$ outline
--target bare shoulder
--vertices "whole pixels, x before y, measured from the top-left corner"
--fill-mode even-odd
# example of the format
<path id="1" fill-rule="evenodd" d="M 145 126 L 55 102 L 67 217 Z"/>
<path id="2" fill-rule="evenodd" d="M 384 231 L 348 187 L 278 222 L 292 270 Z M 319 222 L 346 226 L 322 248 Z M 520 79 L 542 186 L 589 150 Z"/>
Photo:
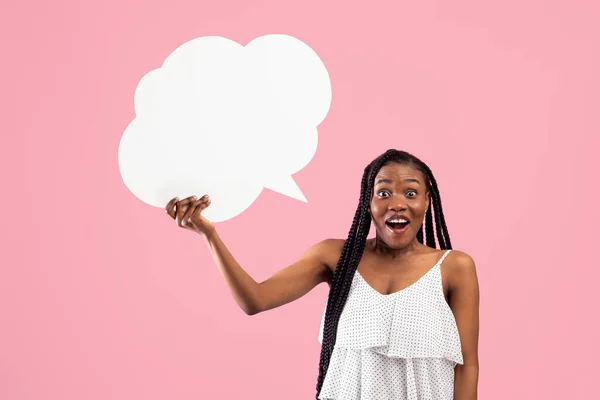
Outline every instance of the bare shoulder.
<path id="1" fill-rule="evenodd" d="M 473 259 L 470 255 L 463 251 L 459 250 L 453 250 L 448 254 L 447 260 L 451 260 L 450 263 L 459 268 L 475 268 L 475 263 Z"/>
<path id="2" fill-rule="evenodd" d="M 457 250 L 452 250 L 447 257 L 444 263 L 447 270 L 450 281 L 450 286 L 455 287 L 462 283 L 477 279 L 476 265 L 474 260 L 470 255 L 463 251 Z"/>
<path id="3" fill-rule="evenodd" d="M 332 271 L 334 271 L 336 267 L 342 252 L 345 243 L 345 239 L 330 238 L 321 241 L 315 244 L 309 251 L 310 252 Z"/>
<path id="4" fill-rule="evenodd" d="M 459 273 L 471 273 L 475 272 L 476 267 L 474 259 L 470 255 L 463 251 L 459 250 L 452 250 L 448 255 L 445 261 L 447 267 L 455 272 Z"/>

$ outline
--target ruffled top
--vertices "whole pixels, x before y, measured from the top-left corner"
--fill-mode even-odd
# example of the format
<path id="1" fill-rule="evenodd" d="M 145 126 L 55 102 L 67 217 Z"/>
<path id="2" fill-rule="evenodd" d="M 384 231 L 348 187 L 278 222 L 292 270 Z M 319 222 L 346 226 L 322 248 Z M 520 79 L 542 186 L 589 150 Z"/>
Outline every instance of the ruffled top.
<path id="1" fill-rule="evenodd" d="M 450 251 L 449 249 L 432 268 L 415 283 L 404 289 L 388 295 L 380 294 L 364 280 L 358 271 L 354 275 L 348 297 L 339 321 L 336 342 L 322 388 L 318 399 L 377 400 L 393 399 L 398 400 L 407 399 L 453 400 L 455 364 L 463 364 L 461 345 L 455 318 L 444 297 L 440 268 L 441 264 Z M 322 344 L 325 315 L 325 310 L 322 315 L 318 340 Z"/>

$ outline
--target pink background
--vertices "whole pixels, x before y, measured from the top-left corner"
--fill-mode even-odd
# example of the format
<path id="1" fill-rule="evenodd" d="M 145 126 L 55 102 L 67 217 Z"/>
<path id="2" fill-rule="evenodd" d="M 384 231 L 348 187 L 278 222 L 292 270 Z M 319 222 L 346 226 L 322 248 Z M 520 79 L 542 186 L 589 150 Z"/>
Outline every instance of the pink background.
<path id="1" fill-rule="evenodd" d="M 600 3 L 593 1 L 452 1 L 357 2 L 341 1 L 111 1 L 105 2 L 4 0 L 0 7 L 2 139 L 2 259 L 0 265 L 0 399 L 56 399 L 298 399 L 314 398 L 319 351 L 316 334 L 328 288 L 323 284 L 296 303 L 249 318 L 235 304 L 200 237 L 175 227 L 162 210 L 147 206 L 133 196 L 122 183 L 116 162 L 120 136 L 134 115 L 133 94 L 139 79 L 182 43 L 199 36 L 222 35 L 244 44 L 263 34 L 284 33 L 302 39 L 318 53 L 332 75 L 333 105 L 320 130 L 320 144 L 313 162 L 294 176 L 310 202 L 305 204 L 266 190 L 244 214 L 217 227 L 242 266 L 260 281 L 296 259 L 312 244 L 327 237 L 346 237 L 357 202 L 361 172 L 367 162 L 391 146 L 411 151 L 430 165 L 438 180 L 454 248 L 470 253 L 477 262 L 481 290 L 480 399 L 582 399 L 596 396 L 599 327 L 597 318 L 599 277 L 596 244 L 600 220 L 598 180 L 600 81 Z M 293 215 L 293 221 L 282 224 L 282 212 Z"/>

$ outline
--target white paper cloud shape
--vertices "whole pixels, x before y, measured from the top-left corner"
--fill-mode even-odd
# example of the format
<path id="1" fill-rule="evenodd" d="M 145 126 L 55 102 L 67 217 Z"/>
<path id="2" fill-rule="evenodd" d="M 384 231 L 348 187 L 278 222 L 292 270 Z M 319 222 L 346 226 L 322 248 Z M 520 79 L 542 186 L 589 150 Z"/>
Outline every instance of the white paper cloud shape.
<path id="1" fill-rule="evenodd" d="M 216 36 L 200 37 L 181 45 L 168 56 L 161 67 L 146 74 L 138 83 L 134 99 L 136 116 L 127 127 L 120 142 L 118 158 L 122 179 L 131 192 L 143 202 L 158 207 L 165 207 L 170 198 L 209 194 L 212 202 L 205 215 L 214 222 L 225 221 L 238 215 L 251 205 L 263 189 L 267 188 L 302 201 L 307 200 L 291 176 L 306 166 L 315 154 L 318 141 L 317 127 L 327 115 L 331 101 L 331 85 L 328 72 L 317 54 L 302 41 L 288 35 L 267 35 L 256 38 L 245 47 L 231 40 Z"/>

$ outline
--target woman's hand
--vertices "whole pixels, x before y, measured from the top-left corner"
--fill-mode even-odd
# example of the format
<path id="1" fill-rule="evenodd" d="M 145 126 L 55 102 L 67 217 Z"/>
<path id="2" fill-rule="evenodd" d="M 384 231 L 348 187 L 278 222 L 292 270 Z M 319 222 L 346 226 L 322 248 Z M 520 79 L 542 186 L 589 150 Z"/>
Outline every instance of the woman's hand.
<path id="1" fill-rule="evenodd" d="M 176 221 L 179 226 L 201 234 L 205 236 L 212 234 L 215 229 L 214 224 L 202 215 L 202 211 L 210 205 L 210 199 L 208 195 L 204 195 L 199 200 L 195 196 L 191 196 L 183 200 L 180 200 L 176 197 L 169 202 L 165 210 L 168 215 Z"/>

